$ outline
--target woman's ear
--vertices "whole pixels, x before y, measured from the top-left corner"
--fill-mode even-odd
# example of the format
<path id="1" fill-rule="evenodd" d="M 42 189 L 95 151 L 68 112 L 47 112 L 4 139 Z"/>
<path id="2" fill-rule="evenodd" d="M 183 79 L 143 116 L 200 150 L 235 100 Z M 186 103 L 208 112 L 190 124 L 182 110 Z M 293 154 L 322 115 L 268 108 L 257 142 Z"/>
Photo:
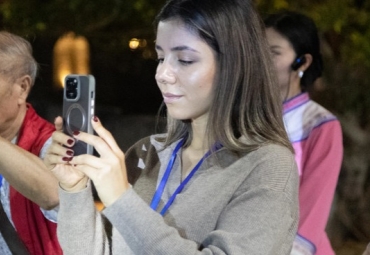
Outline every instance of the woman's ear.
<path id="1" fill-rule="evenodd" d="M 19 104 L 25 103 L 30 92 L 32 85 L 32 79 L 29 75 L 25 75 L 19 78 L 18 78 L 16 82 L 19 87 L 19 96 L 18 101 L 19 99 Z"/>
<path id="2" fill-rule="evenodd" d="M 297 70 L 302 71 L 303 71 L 303 72 L 307 70 L 312 63 L 312 61 L 313 59 L 311 54 L 304 54 L 305 60 L 304 64 L 302 64 L 302 66 Z"/>

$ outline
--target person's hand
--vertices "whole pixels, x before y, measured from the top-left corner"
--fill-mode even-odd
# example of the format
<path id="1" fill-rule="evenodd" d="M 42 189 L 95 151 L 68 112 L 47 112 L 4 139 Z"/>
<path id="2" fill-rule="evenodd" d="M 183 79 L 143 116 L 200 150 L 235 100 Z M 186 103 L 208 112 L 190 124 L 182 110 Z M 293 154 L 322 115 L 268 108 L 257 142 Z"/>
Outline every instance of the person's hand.
<path id="1" fill-rule="evenodd" d="M 52 136 L 52 143 L 45 155 L 44 162 L 48 169 L 51 170 L 59 181 L 61 188 L 69 192 L 78 191 L 86 187 L 88 179 L 87 176 L 71 165 L 70 162 L 73 157 L 73 150 L 69 149 L 74 145 L 75 141 L 72 137 L 68 136 L 62 132 L 63 122 L 62 117 L 57 117 L 54 122 L 56 130 Z"/>
<path id="2" fill-rule="evenodd" d="M 74 138 L 92 145 L 100 156 L 99 158 L 92 155 L 82 155 L 76 156 L 69 162 L 79 170 L 89 177 L 93 182 L 100 198 L 103 204 L 107 207 L 113 203 L 129 188 L 130 184 L 128 184 L 124 154 L 119 147 L 110 132 L 104 128 L 97 117 L 93 117 L 92 122 L 93 127 L 98 136 L 97 136 L 82 132 L 74 132 Z"/>

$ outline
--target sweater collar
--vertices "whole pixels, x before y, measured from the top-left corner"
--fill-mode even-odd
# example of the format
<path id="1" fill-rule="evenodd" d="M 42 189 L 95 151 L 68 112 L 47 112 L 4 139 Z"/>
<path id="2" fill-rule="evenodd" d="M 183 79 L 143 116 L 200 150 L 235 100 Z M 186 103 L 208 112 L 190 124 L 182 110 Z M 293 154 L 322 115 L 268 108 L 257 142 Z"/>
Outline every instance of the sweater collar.
<path id="1" fill-rule="evenodd" d="M 303 92 L 285 101 L 284 100 L 283 107 L 283 111 L 284 113 L 288 112 L 293 109 L 309 101 L 310 99 L 309 95 L 307 92 Z"/>

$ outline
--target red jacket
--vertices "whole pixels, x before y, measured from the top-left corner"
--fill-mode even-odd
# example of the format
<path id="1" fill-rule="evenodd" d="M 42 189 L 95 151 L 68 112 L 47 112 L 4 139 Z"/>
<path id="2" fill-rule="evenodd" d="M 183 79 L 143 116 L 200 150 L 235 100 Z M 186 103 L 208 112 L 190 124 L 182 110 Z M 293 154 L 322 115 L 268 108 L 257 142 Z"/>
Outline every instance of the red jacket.
<path id="1" fill-rule="evenodd" d="M 46 219 L 41 211 L 39 206 L 25 197 L 10 186 L 10 206 L 12 219 L 18 234 L 31 254 L 38 255 L 56 255 L 63 254 L 57 239 L 56 228 L 56 224 Z M 18 136 L 18 146 L 38 156 L 44 144 L 48 138 L 50 138 L 55 129 L 53 125 L 40 117 L 37 114 L 31 105 L 27 104 L 28 109 Z"/>

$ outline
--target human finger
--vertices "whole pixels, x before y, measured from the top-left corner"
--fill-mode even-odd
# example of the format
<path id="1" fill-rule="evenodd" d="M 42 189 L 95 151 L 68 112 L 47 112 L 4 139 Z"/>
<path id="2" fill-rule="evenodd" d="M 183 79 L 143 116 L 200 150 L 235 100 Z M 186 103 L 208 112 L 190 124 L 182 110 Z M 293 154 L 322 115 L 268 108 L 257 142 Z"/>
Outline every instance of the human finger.
<path id="1" fill-rule="evenodd" d="M 47 153 L 44 158 L 44 162 L 47 168 L 50 170 L 54 169 L 56 165 L 61 164 L 69 164 L 73 157 L 69 156 L 63 156 L 52 154 Z"/>
<path id="2" fill-rule="evenodd" d="M 63 146 L 63 145 L 55 140 L 54 140 L 49 147 L 47 151 L 48 154 L 58 155 L 64 157 L 71 157 L 75 154 L 74 153 L 73 149 Z M 72 138 L 71 140 L 73 140 Z"/>
<path id="3" fill-rule="evenodd" d="M 127 177 L 123 171 L 121 171 L 121 166 L 118 162 L 116 157 L 116 164 L 111 160 L 96 158 L 90 155 L 84 155 L 77 157 L 71 161 L 75 168 L 82 172 L 92 180 L 98 193 L 99 197 L 105 206 L 108 206 L 115 202 L 129 187 L 129 184 L 127 180 Z"/>
<path id="4" fill-rule="evenodd" d="M 50 169 L 50 170 L 54 168 L 56 164 L 65 164 L 69 162 L 72 158 L 74 154 L 73 150 L 69 148 L 64 147 L 61 143 L 56 142 L 56 140 L 52 139 L 53 141 L 50 145 L 46 152 L 44 159 L 44 162 L 48 169 Z M 55 137 L 59 131 L 55 131 L 53 135 L 55 139 Z"/>
<path id="5" fill-rule="evenodd" d="M 104 158 L 110 158 L 115 155 L 114 153 L 108 144 L 101 137 L 83 132 L 78 131 L 74 131 L 73 134 L 74 139 L 81 141 L 93 146 L 99 155 Z"/>
<path id="6" fill-rule="evenodd" d="M 105 167 L 108 163 L 103 160 L 100 158 L 93 155 L 85 154 L 83 154 L 72 158 L 70 162 L 69 163 L 77 167 L 78 166 L 85 166 L 89 167 L 93 169 L 101 169 Z M 99 173 L 94 172 L 94 170 L 91 171 L 85 172 L 83 172 L 87 175 L 92 179 Z"/>
<path id="7" fill-rule="evenodd" d="M 61 131 L 63 128 L 63 121 L 62 117 L 58 116 L 59 117 L 56 117 L 54 121 L 54 125 L 56 129 L 56 130 Z"/>
<path id="8" fill-rule="evenodd" d="M 104 128 L 101 122 L 97 116 L 93 116 L 92 121 L 92 125 L 95 131 L 109 146 L 112 150 L 116 156 L 123 157 L 124 155 L 122 151 L 118 145 L 111 132 Z"/>
<path id="9" fill-rule="evenodd" d="M 52 135 L 52 143 L 55 143 L 60 144 L 67 147 L 71 147 L 75 144 L 75 140 L 74 138 L 67 135 L 60 131 L 54 131 Z"/>
<path id="10" fill-rule="evenodd" d="M 80 171 L 75 167 L 69 164 L 57 164 L 51 171 L 54 175 L 59 181 L 59 184 L 63 189 L 71 192 L 80 190 L 86 187 L 86 185 L 88 178 L 84 173 Z"/>

